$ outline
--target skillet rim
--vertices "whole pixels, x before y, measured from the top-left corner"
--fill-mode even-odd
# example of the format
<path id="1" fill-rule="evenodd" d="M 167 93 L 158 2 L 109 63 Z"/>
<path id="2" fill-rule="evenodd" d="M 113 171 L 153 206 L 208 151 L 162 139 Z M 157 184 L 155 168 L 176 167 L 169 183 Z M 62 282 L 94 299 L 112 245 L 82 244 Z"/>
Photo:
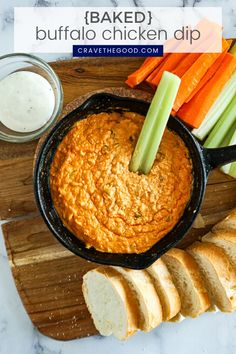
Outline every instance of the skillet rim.
<path id="1" fill-rule="evenodd" d="M 76 117 L 78 113 L 84 112 L 88 112 L 85 116 L 75 120 L 85 119 L 90 114 L 88 109 L 100 109 L 102 100 L 107 104 L 115 101 L 115 106 L 119 106 L 123 101 L 125 104 L 144 105 L 146 112 L 150 104 L 146 101 L 131 97 L 123 97 L 108 93 L 104 92 L 92 95 L 78 107 L 59 121 L 47 135 L 42 144 L 38 152 L 35 163 L 34 174 L 34 191 L 37 206 L 47 226 L 60 243 L 75 254 L 87 260 L 97 263 L 109 265 L 116 265 L 136 269 L 143 269 L 149 266 L 163 254 L 183 239 L 195 220 L 203 200 L 206 186 L 207 176 L 207 166 L 204 154 L 203 149 L 184 124 L 177 118 L 170 117 L 168 124 L 168 128 L 175 130 L 185 142 L 190 154 L 193 163 L 194 181 L 194 185 L 191 197 L 182 217 L 171 231 L 144 253 L 136 254 L 109 253 L 97 251 L 93 248 L 87 249 L 83 242 L 70 232 L 62 223 L 53 205 L 52 199 L 48 201 L 52 204 L 49 210 L 45 207 L 41 192 L 46 187 L 42 185 L 42 176 L 49 181 L 49 175 L 45 176 L 45 174 L 41 167 L 49 163 L 48 172 L 49 172 L 52 159 L 59 144 L 70 128 L 65 129 L 64 134 L 60 134 L 60 131 L 70 118 Z M 56 217 L 60 227 L 51 220 L 52 216 L 52 211 Z M 178 226 L 183 234 L 172 237 L 177 230 L 179 233 Z M 53 147 L 53 151 L 50 151 L 50 143 L 54 143 Z M 195 203 L 195 207 L 190 203 L 194 197 Z M 51 191 L 47 181 L 47 193 Z M 57 137 L 55 142 L 51 141 L 59 134 L 59 140 Z M 59 234 L 61 231 L 65 232 L 67 236 Z M 68 125 L 71 127 L 74 122 Z M 49 161 L 47 154 L 50 155 Z M 129 111 L 135 111 L 133 108 Z M 188 217 L 186 222 L 186 215 Z M 186 136 L 188 141 L 186 142 Z"/>

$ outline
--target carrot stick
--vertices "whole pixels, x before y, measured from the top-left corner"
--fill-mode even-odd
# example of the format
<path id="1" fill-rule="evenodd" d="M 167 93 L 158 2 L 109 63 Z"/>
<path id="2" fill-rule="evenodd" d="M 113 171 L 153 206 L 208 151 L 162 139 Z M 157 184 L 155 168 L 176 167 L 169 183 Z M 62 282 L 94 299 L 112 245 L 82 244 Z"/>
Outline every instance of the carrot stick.
<path id="1" fill-rule="evenodd" d="M 136 86 L 146 79 L 146 78 L 162 61 L 168 54 L 169 53 L 167 53 L 162 56 L 164 57 L 152 57 L 138 69 L 135 72 L 128 76 L 128 79 L 126 80 L 126 84 L 133 88 L 134 87 Z"/>
<path id="2" fill-rule="evenodd" d="M 190 53 L 186 55 L 186 56 L 178 65 L 172 72 L 174 74 L 181 78 L 184 74 L 193 64 L 198 58 L 201 54 L 202 53 Z"/>
<path id="3" fill-rule="evenodd" d="M 184 40 L 179 41 L 174 38 L 171 39 L 164 43 L 164 52 L 167 53 L 190 53 L 205 52 L 206 50 L 205 41 L 209 36 L 211 39 L 215 36 L 218 36 L 220 32 L 221 28 L 218 24 L 208 20 L 205 17 L 198 22 L 194 28 L 194 30 L 198 30 L 201 34 L 201 40 L 199 44 L 198 40 L 190 45 L 188 41 Z M 202 46 L 203 40 L 204 42 L 204 46 Z M 198 47 L 201 50 L 197 50 Z"/>
<path id="4" fill-rule="evenodd" d="M 195 88 L 187 99 L 186 98 L 186 103 L 190 101 L 199 90 L 205 85 L 218 69 L 220 66 L 226 54 L 226 52 L 223 52 L 217 59 L 213 64 L 207 71 L 206 73 Z"/>
<path id="5" fill-rule="evenodd" d="M 225 48 L 225 49 L 222 53 L 208 70 L 191 94 L 186 101 L 187 102 L 189 102 L 193 97 L 206 83 L 214 74 L 217 71 L 221 64 L 225 56 L 227 51 L 230 47 L 232 42 L 232 40 L 227 40 L 228 46 L 228 48 Z"/>
<path id="6" fill-rule="evenodd" d="M 157 86 L 159 83 L 161 79 L 163 72 L 166 71 L 172 72 L 176 67 L 181 60 L 186 56 L 186 53 L 171 53 L 173 54 L 169 55 L 163 63 L 163 65 L 159 66 L 157 69 L 156 74 L 152 80 L 148 82 L 150 82 L 153 85 Z M 159 71 L 158 69 L 159 67 Z"/>
<path id="7" fill-rule="evenodd" d="M 236 68 L 236 59 L 230 53 L 226 53 L 226 54 L 219 68 L 212 77 L 193 98 L 189 102 L 184 104 L 177 113 L 177 116 L 194 128 L 198 128 L 213 104 L 219 95 L 225 85 L 235 70 Z"/>
<path id="8" fill-rule="evenodd" d="M 187 54 L 186 52 L 186 56 L 182 59 L 174 70 L 172 70 L 172 73 L 180 77 L 181 78 L 184 74 L 191 66 L 198 59 L 202 53 L 191 53 Z M 147 78 L 145 81 L 151 85 L 152 87 L 155 86 L 152 81 L 159 71 L 162 71 L 164 66 L 166 62 L 166 60 L 164 60 Z M 225 55 L 232 42 L 232 40 L 227 40 L 228 46 L 225 50 Z M 219 61 L 218 66 L 220 65 L 222 61 L 224 56 L 219 56 L 220 60 Z M 209 47 L 210 45 L 211 37 L 206 40 L 209 41 Z M 171 59 L 169 55 L 168 60 Z M 213 72 L 211 76 L 215 73 Z M 218 58 L 216 61 L 218 62 Z M 173 56 L 173 54 L 170 55 Z"/>
<path id="9" fill-rule="evenodd" d="M 229 46 L 229 50 L 230 49 L 233 42 L 233 40 L 231 39 L 227 39 L 227 42 Z"/>
<path id="10" fill-rule="evenodd" d="M 181 83 L 175 103 L 173 107 L 174 111 L 178 111 L 180 107 L 181 107 L 191 94 L 200 81 L 207 71 L 216 60 L 222 53 L 203 53 L 187 71 L 181 78 Z M 222 50 L 224 51 L 228 44 L 226 40 L 222 38 Z"/>
<path id="11" fill-rule="evenodd" d="M 204 40 L 204 46 L 206 50 L 212 46 L 212 37 L 210 32 L 208 31 L 206 32 L 204 32 L 204 36 L 201 41 L 196 47 L 195 45 L 195 51 L 196 52 L 187 54 L 186 56 L 178 65 L 172 72 L 174 74 L 180 77 L 181 78 L 185 73 L 194 63 L 200 56 L 202 53 L 202 49 L 203 43 L 202 43 Z"/>
<path id="12" fill-rule="evenodd" d="M 173 73 L 181 78 L 185 73 L 195 62 L 201 55 L 202 42 L 204 41 L 204 48 L 212 48 L 212 30 L 216 31 L 216 25 L 206 20 L 202 20 L 197 27 L 201 28 L 206 27 L 206 30 L 202 33 L 204 33 L 204 37 L 202 39 L 200 43 L 195 44 L 192 50 L 197 51 L 199 48 L 199 53 L 185 53 L 184 50 L 188 48 L 189 44 L 184 40 L 180 42 L 176 49 L 178 53 L 174 53 L 167 57 L 167 59 L 160 65 L 158 67 L 146 80 L 152 86 L 157 86 L 159 82 L 164 71 L 169 71 Z"/>
<path id="13" fill-rule="evenodd" d="M 140 68 L 146 65 L 151 58 L 152 57 L 147 57 L 141 65 Z"/>
<path id="14" fill-rule="evenodd" d="M 165 53 L 163 57 L 151 57 L 146 59 L 139 68 L 133 73 L 129 75 L 126 81 L 127 85 L 133 88 L 139 84 L 147 78 L 169 54 L 171 52 L 180 46 L 181 50 L 177 51 L 184 54 L 185 50 L 183 49 L 188 47 L 187 42 L 185 41 L 181 41 L 181 45 L 175 38 L 173 38 L 164 43 Z M 197 24 L 196 29 L 203 29 L 205 34 L 208 31 L 215 31 L 215 29 L 219 27 L 218 25 L 205 19 L 203 19 Z"/>
<path id="15" fill-rule="evenodd" d="M 178 41 L 174 38 L 172 38 L 165 43 L 165 54 L 161 57 L 153 57 L 145 59 L 145 60 L 140 67 L 136 71 L 129 75 L 126 81 L 126 84 L 132 88 L 136 86 L 146 79 L 159 65 L 169 54 L 169 51 L 172 51 L 175 47 L 179 45 Z"/>
<path id="16" fill-rule="evenodd" d="M 155 70 L 154 68 L 154 71 L 147 77 L 145 81 L 150 84 L 151 84 L 151 86 L 155 88 L 155 85 L 152 85 L 151 83 L 155 76 L 157 75 L 158 71 L 162 69 L 165 64 L 166 59 L 164 59 L 160 64 L 160 66 L 159 64 Z M 168 57 L 172 55 L 171 53 Z"/>

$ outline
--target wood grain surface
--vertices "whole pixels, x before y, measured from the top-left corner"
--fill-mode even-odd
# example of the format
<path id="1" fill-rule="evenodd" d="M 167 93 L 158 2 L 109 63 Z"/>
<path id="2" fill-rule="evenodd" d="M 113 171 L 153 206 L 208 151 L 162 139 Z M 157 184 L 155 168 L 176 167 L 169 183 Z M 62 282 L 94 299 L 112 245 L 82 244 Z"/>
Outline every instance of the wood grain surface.
<path id="1" fill-rule="evenodd" d="M 57 339 L 66 340 L 88 336 L 97 333 L 84 303 L 81 287 L 83 273 L 96 266 L 68 252 L 50 233 L 38 213 L 34 200 L 32 180 L 33 162 L 37 141 L 23 144 L 11 144 L 0 141 L 0 168 L 1 172 L 0 185 L 0 219 L 20 218 L 20 220 L 9 221 L 3 226 L 3 230 L 9 259 L 16 285 L 24 305 L 34 325 L 44 334 Z M 128 74 L 137 68 L 142 60 L 138 58 L 98 58 L 94 59 L 83 59 L 57 62 L 52 64 L 62 82 L 64 92 L 65 104 L 74 101 L 64 108 L 63 114 L 67 113 L 76 107 L 94 91 L 103 90 L 109 86 L 116 87 L 109 91 L 121 95 L 133 95 L 132 90 L 125 90 L 118 87 L 125 87 L 124 81 Z M 201 236 L 210 229 L 212 225 L 224 217 L 236 204 L 236 181 L 216 170 L 210 176 L 203 206 L 201 212 L 206 226 L 201 229 L 192 229 L 180 246 L 184 247 Z M 140 98 L 150 99 L 150 95 L 146 93 L 139 93 Z"/>

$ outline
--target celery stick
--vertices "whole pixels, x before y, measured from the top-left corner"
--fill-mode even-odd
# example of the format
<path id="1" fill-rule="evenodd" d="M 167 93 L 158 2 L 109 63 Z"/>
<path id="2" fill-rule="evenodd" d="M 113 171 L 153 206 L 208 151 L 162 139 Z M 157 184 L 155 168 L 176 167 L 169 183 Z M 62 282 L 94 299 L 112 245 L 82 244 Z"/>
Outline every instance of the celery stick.
<path id="1" fill-rule="evenodd" d="M 234 162 L 232 163 L 231 164 L 230 169 L 228 173 L 231 177 L 236 178 L 236 163 Z"/>
<path id="2" fill-rule="evenodd" d="M 192 130 L 193 135 L 194 135 L 201 140 L 203 140 L 209 134 L 211 130 L 217 122 L 221 115 L 224 111 L 228 105 L 231 100 L 234 96 L 236 92 L 236 71 L 231 77 L 224 87 L 222 91 L 217 99 L 209 111 L 199 128 L 195 129 Z M 236 42 L 231 49 L 230 52 L 235 58 L 236 56 Z"/>
<path id="3" fill-rule="evenodd" d="M 233 126 L 229 129 L 223 140 L 219 146 L 220 147 L 224 147 L 229 146 L 230 142 L 235 130 L 236 130 L 236 122 L 234 122 Z"/>
<path id="4" fill-rule="evenodd" d="M 230 170 L 231 164 L 233 163 L 229 163 L 229 164 L 224 165 L 220 167 L 220 169 L 223 173 L 228 174 Z"/>
<path id="5" fill-rule="evenodd" d="M 232 126 L 236 119 L 236 94 L 234 97 L 223 113 L 211 132 L 210 133 L 204 144 L 205 147 L 209 148 L 213 148 L 219 146 L 222 142 L 227 133 Z"/>
<path id="6" fill-rule="evenodd" d="M 156 157 L 167 123 L 176 97 L 181 80 L 176 76 L 171 78 L 166 93 L 164 97 L 163 102 L 160 108 L 159 115 L 158 112 L 158 107 L 156 114 L 158 115 L 154 125 L 154 129 L 152 130 L 150 140 L 148 141 L 148 145 L 145 151 L 145 158 L 142 164 L 141 169 L 144 174 L 148 174 L 152 167 Z"/>
<path id="7" fill-rule="evenodd" d="M 231 77 L 226 84 L 215 102 L 207 114 L 205 118 L 199 128 L 195 129 L 192 130 L 193 135 L 194 135 L 201 140 L 202 140 L 206 137 L 217 122 L 221 115 L 224 111 L 234 96 L 236 92 L 236 71 Z"/>
<path id="8" fill-rule="evenodd" d="M 232 47 L 229 52 L 235 57 L 236 57 L 236 42 Z"/>
<path id="9" fill-rule="evenodd" d="M 131 172 L 136 172 L 138 171 L 146 174 L 150 172 L 155 159 L 167 122 L 176 97 L 181 80 L 175 75 L 165 71 L 162 76 L 161 80 L 152 101 L 139 136 L 129 167 Z"/>
<path id="10" fill-rule="evenodd" d="M 232 163 L 222 167 L 227 167 L 224 169 L 228 172 L 225 172 L 231 176 L 231 177 L 236 178 L 236 162 L 234 162 Z M 235 145 L 236 143 L 236 130 L 234 131 L 229 143 L 229 147 L 231 145 Z"/>
<path id="11" fill-rule="evenodd" d="M 236 138 L 234 141 L 233 136 L 235 134 L 236 130 L 236 121 L 231 128 L 228 131 L 225 137 L 222 142 L 219 146 L 220 147 L 230 146 L 232 144 L 236 144 Z M 226 174 L 228 174 L 230 170 L 232 163 L 229 163 L 220 167 L 220 170 Z"/>
<path id="12" fill-rule="evenodd" d="M 234 133 L 235 130 L 236 132 L 236 121 L 233 126 L 233 127 L 230 128 L 227 133 L 219 147 L 222 147 L 229 146 L 230 142 L 231 139 Z M 231 163 L 228 163 L 228 164 L 221 166 L 220 169 L 223 173 L 227 174 L 228 173 L 230 169 Z"/>

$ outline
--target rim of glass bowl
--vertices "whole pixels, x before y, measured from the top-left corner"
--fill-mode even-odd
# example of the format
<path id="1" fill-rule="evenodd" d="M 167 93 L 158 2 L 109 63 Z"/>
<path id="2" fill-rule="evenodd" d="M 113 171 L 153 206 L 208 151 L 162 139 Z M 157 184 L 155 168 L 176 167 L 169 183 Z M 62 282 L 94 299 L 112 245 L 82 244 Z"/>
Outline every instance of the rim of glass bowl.
<path id="1" fill-rule="evenodd" d="M 42 59 L 36 56 L 30 54 L 24 53 L 13 53 L 0 56 L 0 67 L 1 65 L 1 61 L 8 58 L 15 58 L 19 57 L 23 61 L 28 58 L 30 65 L 30 60 L 32 65 L 37 66 L 37 63 L 40 68 L 48 73 L 52 79 L 55 85 L 55 90 L 56 88 L 59 97 L 55 100 L 55 104 L 54 111 L 47 123 L 46 123 L 40 128 L 36 131 L 27 133 L 24 135 L 15 136 L 13 135 L 2 133 L 0 130 L 0 140 L 2 140 L 10 142 L 21 143 L 34 140 L 42 136 L 57 120 L 62 111 L 63 103 L 63 99 L 64 95 L 60 79 L 56 73 L 48 63 Z"/>

